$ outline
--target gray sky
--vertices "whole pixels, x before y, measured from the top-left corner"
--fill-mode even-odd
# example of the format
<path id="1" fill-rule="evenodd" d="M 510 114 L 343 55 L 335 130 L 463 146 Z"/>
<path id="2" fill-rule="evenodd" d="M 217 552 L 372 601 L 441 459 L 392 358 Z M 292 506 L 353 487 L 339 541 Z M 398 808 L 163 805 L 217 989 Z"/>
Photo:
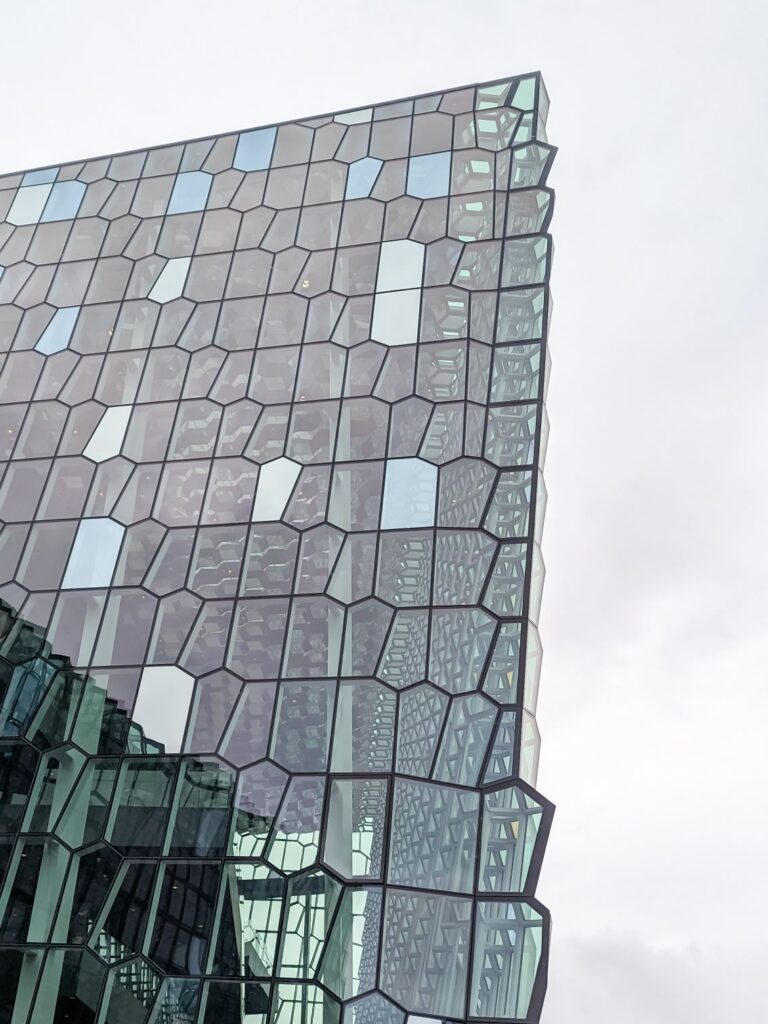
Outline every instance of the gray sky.
<path id="1" fill-rule="evenodd" d="M 539 720 L 544 737 L 539 788 L 559 805 L 539 894 L 556 918 L 546 1024 L 711 1024 L 762 1019 L 768 1000 L 763 914 L 768 907 L 768 749 L 766 471 L 768 337 L 765 326 L 768 5 L 762 0 L 501 0 L 493 4 L 432 0 L 286 2 L 147 0 L 118 4 L 95 0 L 5 4 L 0 82 L 0 172 L 209 134 L 541 68 L 552 98 L 550 138 L 561 150 L 551 179 L 557 190 L 550 451 L 546 474 L 550 498 L 543 548 L 548 567 L 542 629 L 545 657 Z"/>

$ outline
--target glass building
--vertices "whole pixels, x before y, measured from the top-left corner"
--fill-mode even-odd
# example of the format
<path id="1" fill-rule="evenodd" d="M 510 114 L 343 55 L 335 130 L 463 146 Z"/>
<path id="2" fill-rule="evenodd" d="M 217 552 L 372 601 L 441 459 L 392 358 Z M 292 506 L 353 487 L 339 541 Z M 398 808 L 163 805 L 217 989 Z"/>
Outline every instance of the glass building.
<path id="1" fill-rule="evenodd" d="M 546 494 L 540 473 L 548 431 L 544 407 L 552 194 L 545 183 L 553 154 L 543 130 L 549 100 L 536 74 L 231 134 L 4 176 L 0 188 L 0 1024 L 423 1024 L 427 1021 L 537 1021 L 545 990 L 549 918 L 533 895 L 553 808 L 535 791 L 539 739 L 534 717 L 541 655 L 536 625 L 544 570 L 538 546 Z"/>

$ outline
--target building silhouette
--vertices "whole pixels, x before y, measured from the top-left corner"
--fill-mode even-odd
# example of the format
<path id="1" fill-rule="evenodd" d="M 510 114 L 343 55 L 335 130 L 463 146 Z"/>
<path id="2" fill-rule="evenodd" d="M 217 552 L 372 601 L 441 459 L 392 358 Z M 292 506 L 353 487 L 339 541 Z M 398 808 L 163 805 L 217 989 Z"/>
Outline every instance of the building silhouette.
<path id="1" fill-rule="evenodd" d="M 534 894 L 553 807 L 535 791 L 539 739 L 535 715 L 541 651 L 536 627 L 544 572 L 539 547 L 546 494 L 540 472 L 548 433 L 544 408 L 552 195 L 545 182 L 553 154 L 543 130 L 549 100 L 534 74 L 247 131 L 0 177 L 0 1024 L 422 1024 L 425 1018 L 443 1021 L 537 1021 L 546 985 L 549 916 Z"/>

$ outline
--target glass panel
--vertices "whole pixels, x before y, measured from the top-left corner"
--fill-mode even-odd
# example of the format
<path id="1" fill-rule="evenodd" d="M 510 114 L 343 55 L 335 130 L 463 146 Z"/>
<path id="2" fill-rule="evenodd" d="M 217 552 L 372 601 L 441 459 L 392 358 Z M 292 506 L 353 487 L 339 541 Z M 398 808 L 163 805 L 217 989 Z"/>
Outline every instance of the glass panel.
<path id="1" fill-rule="evenodd" d="M 345 891 L 333 928 L 327 942 L 328 946 L 318 978 L 337 996 L 346 999 L 371 991 L 375 987 L 376 981 L 382 894 L 380 889 L 357 889 Z"/>
<path id="2" fill-rule="evenodd" d="M 143 670 L 133 713 L 134 718 L 156 742 L 162 743 L 167 752 L 181 751 L 194 684 L 194 678 L 176 666 L 149 666 Z"/>
<path id="3" fill-rule="evenodd" d="M 86 190 L 86 185 L 78 181 L 60 181 L 53 186 L 41 218 L 42 222 L 72 219 L 76 216 Z"/>
<path id="4" fill-rule="evenodd" d="M 176 179 L 169 203 L 167 213 L 172 214 L 182 213 L 204 209 L 207 201 L 212 179 L 211 175 L 200 171 L 192 171 L 179 174 Z"/>
<path id="5" fill-rule="evenodd" d="M 187 277 L 191 260 L 190 257 L 179 257 L 167 261 L 149 293 L 149 298 L 160 303 L 165 303 L 177 298 L 182 295 Z"/>
<path id="6" fill-rule="evenodd" d="M 102 462 L 115 456 L 120 453 L 133 406 L 115 406 L 107 409 L 85 448 L 83 454 L 97 462 Z"/>
<path id="7" fill-rule="evenodd" d="M 40 218 L 53 186 L 49 184 L 35 184 L 20 188 L 16 194 L 6 218 L 10 224 L 21 225 L 36 223 Z"/>
<path id="8" fill-rule="evenodd" d="M 375 302 L 371 336 L 373 340 L 392 346 L 415 344 L 418 340 L 419 314 L 421 299 L 421 291 L 416 289 L 402 291 L 378 293 Z"/>
<path id="9" fill-rule="evenodd" d="M 477 793 L 456 790 L 424 782 L 396 779 L 393 802 L 388 877 L 389 883 L 441 891 L 472 892 L 479 810 L 479 797 Z"/>
<path id="10" fill-rule="evenodd" d="M 301 466 L 288 458 L 279 458 L 263 466 L 260 471 L 252 513 L 252 521 L 259 522 L 279 519 L 282 515 L 301 470 Z"/>
<path id="11" fill-rule="evenodd" d="M 425 199 L 447 195 L 449 191 L 451 160 L 451 152 L 446 151 L 425 155 L 410 157 L 408 168 L 407 194 Z"/>
<path id="12" fill-rule="evenodd" d="M 422 527 L 434 525 L 435 519 L 435 502 L 437 486 L 437 467 L 420 459 L 399 459 L 387 461 L 382 510 L 381 529 L 397 529 Z"/>
<path id="13" fill-rule="evenodd" d="M 124 527 L 108 518 L 81 519 L 72 549 L 62 585 L 63 589 L 104 587 L 110 585 L 124 533 Z"/>
<path id="14" fill-rule="evenodd" d="M 51 355 L 64 349 L 68 346 L 80 309 L 79 305 L 57 309 L 35 346 L 36 350 L 46 355 Z"/>
<path id="15" fill-rule="evenodd" d="M 524 903 L 488 902 L 480 901 L 478 905 L 473 962 L 470 1014 L 479 1017 L 527 1019 L 542 950 L 542 918 L 533 908 Z"/>
<path id="16" fill-rule="evenodd" d="M 238 139 L 233 165 L 237 169 L 244 171 L 253 171 L 267 169 L 270 165 L 277 129 L 273 127 L 241 133 Z"/>
<path id="17" fill-rule="evenodd" d="M 351 163 L 349 167 L 345 195 L 345 199 L 357 199 L 369 196 L 382 166 L 384 161 L 370 157 L 365 157 Z"/>
<path id="18" fill-rule="evenodd" d="M 446 895 L 413 893 L 389 889 L 386 898 L 382 950 L 380 988 L 408 1011 L 463 1019 L 467 984 L 471 913 L 471 901 Z"/>
<path id="19" fill-rule="evenodd" d="M 421 287 L 424 261 L 425 246 L 417 242 L 406 240 L 396 240 L 382 243 L 375 289 L 379 292 Z"/>
<path id="20" fill-rule="evenodd" d="M 162 846 L 165 829 L 176 773 L 176 764 L 173 760 L 133 759 L 123 762 L 116 796 L 107 830 L 107 836 L 112 845 L 125 854 L 143 856 L 159 856 Z"/>
<path id="21" fill-rule="evenodd" d="M 331 784 L 324 856 L 328 865 L 344 878 L 350 881 L 380 880 L 382 872 L 383 850 L 386 821 L 388 782 L 383 779 L 334 780 Z"/>
<path id="22" fill-rule="evenodd" d="M 484 796 L 480 876 L 478 886 L 481 891 L 499 893 L 521 893 L 526 887 L 528 874 L 542 819 L 543 808 L 524 791 L 514 786 L 488 793 Z"/>

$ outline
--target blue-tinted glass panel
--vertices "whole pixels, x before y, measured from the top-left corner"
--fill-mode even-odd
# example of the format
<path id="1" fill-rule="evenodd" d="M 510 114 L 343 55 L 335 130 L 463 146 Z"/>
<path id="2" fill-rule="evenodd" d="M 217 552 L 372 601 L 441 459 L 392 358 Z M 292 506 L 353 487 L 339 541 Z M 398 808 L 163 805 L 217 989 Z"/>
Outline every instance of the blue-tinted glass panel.
<path id="1" fill-rule="evenodd" d="M 348 172 L 345 195 L 346 199 L 364 198 L 369 196 L 383 164 L 381 160 L 370 157 L 365 157 L 350 164 Z"/>
<path id="2" fill-rule="evenodd" d="M 24 176 L 22 182 L 22 186 L 27 186 L 40 184 L 51 183 L 55 181 L 59 168 L 57 167 L 53 167 L 27 172 Z"/>
<path id="3" fill-rule="evenodd" d="M 62 587 L 66 589 L 75 588 L 93 588 L 110 586 L 125 528 L 110 518 L 81 519 L 70 556 Z"/>
<path id="4" fill-rule="evenodd" d="M 67 181 L 54 184 L 41 218 L 43 222 L 71 219 L 76 216 L 86 190 L 86 185 L 77 181 Z"/>
<path id="5" fill-rule="evenodd" d="M 408 194 L 421 198 L 430 198 L 448 195 L 449 189 L 451 155 L 448 151 L 439 153 L 411 157 L 409 161 L 407 185 Z"/>
<path id="6" fill-rule="evenodd" d="M 233 165 L 237 169 L 245 171 L 251 171 L 267 169 L 270 165 L 277 129 L 274 127 L 241 133 L 239 137 Z"/>
<path id="7" fill-rule="evenodd" d="M 177 176 L 168 206 L 168 214 L 190 212 L 204 209 L 206 204 L 211 185 L 212 175 L 199 171 L 181 173 Z"/>

